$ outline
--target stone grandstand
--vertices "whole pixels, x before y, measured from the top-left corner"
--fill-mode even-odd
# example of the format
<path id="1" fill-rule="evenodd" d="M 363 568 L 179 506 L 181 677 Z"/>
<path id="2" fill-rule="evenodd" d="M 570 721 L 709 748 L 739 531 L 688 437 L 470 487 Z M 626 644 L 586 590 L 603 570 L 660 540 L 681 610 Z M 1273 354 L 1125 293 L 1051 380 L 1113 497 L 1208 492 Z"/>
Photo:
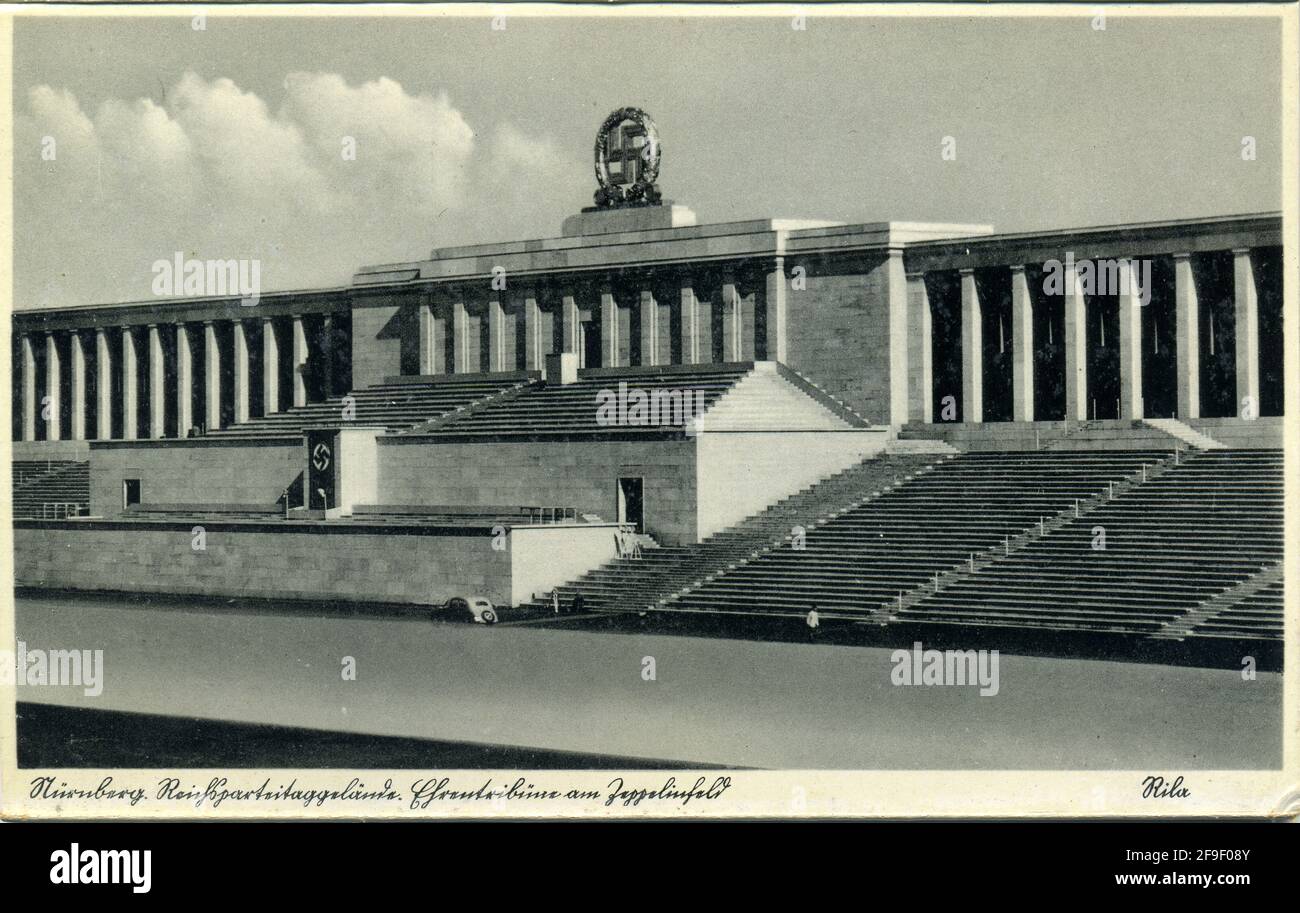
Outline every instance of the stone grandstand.
<path id="1" fill-rule="evenodd" d="M 947 626 L 1134 636 L 1167 640 L 1223 639 L 1280 642 L 1282 630 L 1282 455 L 1280 450 L 1086 450 L 1074 451 L 969 452 L 938 455 L 887 455 L 868 460 L 692 547 L 651 551 L 642 560 L 617 559 L 561 589 L 562 597 L 608 611 L 692 613 L 800 618 L 814 606 L 823 619 L 907 628 Z"/>
<path id="2" fill-rule="evenodd" d="M 60 519 L 84 515 L 89 509 L 89 467 L 87 462 L 72 460 L 47 460 L 43 461 L 15 461 L 12 466 L 13 517 L 29 519 Z"/>

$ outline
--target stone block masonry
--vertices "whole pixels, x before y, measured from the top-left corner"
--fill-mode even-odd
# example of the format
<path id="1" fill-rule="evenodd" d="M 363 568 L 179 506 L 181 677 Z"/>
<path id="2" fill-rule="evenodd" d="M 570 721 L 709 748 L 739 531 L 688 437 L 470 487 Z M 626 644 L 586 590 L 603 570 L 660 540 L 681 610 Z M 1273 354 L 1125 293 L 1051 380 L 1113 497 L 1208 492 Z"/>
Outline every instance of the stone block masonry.
<path id="1" fill-rule="evenodd" d="M 520 527 L 509 532 L 503 547 L 494 547 L 494 531 L 486 527 L 436 527 L 396 524 L 128 520 L 63 522 L 19 521 L 15 530 L 15 582 L 19 587 L 279 599 L 434 605 L 458 595 L 481 595 L 497 605 L 518 604 L 555 585 L 605 562 L 614 555 L 611 526 L 596 525 Z M 195 526 L 202 527 L 202 540 L 196 540 Z"/>

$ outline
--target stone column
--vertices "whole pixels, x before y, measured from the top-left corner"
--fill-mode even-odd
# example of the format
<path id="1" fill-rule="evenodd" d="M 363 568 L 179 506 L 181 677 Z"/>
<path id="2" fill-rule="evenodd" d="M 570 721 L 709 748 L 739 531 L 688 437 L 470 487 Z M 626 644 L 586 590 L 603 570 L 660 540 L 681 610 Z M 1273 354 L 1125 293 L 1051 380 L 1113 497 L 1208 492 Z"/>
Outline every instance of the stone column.
<path id="1" fill-rule="evenodd" d="M 1184 420 L 1200 418 L 1199 357 L 1199 305 L 1192 261 L 1190 253 L 1174 254 L 1176 309 L 1176 365 L 1177 417 Z"/>
<path id="2" fill-rule="evenodd" d="M 1260 405 L 1259 360 L 1258 295 L 1250 249 L 1233 249 L 1234 266 L 1235 322 L 1236 379 L 1236 415 L 1241 416 L 1249 397 L 1253 415 L 1258 416 Z"/>
<path id="3" fill-rule="evenodd" d="M 165 371 L 164 356 L 158 324 L 148 324 L 148 348 L 150 384 L 149 399 L 150 437 L 157 439 L 165 437 Z"/>
<path id="4" fill-rule="evenodd" d="M 505 341 L 505 315 L 502 301 L 498 298 L 491 298 L 487 304 L 488 334 L 489 349 L 487 359 L 489 372 L 500 372 L 508 370 L 506 364 Z"/>
<path id="5" fill-rule="evenodd" d="M 640 297 L 640 362 L 641 366 L 653 366 L 659 364 L 658 304 L 651 290 L 642 290 Z"/>
<path id="6" fill-rule="evenodd" d="M 83 341 L 79 331 L 75 330 L 70 335 L 70 393 L 71 397 L 70 436 L 72 440 L 86 440 L 86 367 Z"/>
<path id="7" fill-rule="evenodd" d="M 61 440 L 61 403 L 62 393 L 60 379 L 61 360 L 56 337 L 52 331 L 45 334 L 46 346 L 46 377 L 45 400 L 42 411 L 49 415 L 45 420 L 46 433 L 45 439 L 51 441 Z"/>
<path id="8" fill-rule="evenodd" d="M 963 397 L 963 423 L 982 423 L 983 384 L 982 333 L 982 309 L 973 269 L 961 269 L 960 273 L 961 283 L 961 330 Z"/>
<path id="9" fill-rule="evenodd" d="M 238 319 L 232 322 L 234 359 L 233 370 L 233 424 L 240 424 L 248 422 L 250 415 L 250 358 L 244 321 Z"/>
<path id="10" fill-rule="evenodd" d="M 133 328 L 129 326 L 123 326 L 121 331 L 122 351 L 122 404 L 123 440 L 135 440 L 138 436 L 138 362 Z"/>
<path id="11" fill-rule="evenodd" d="M 432 375 L 437 373 L 437 351 L 435 345 L 434 325 L 435 321 L 431 296 L 427 293 L 422 295 L 417 306 L 417 318 L 419 373 L 423 375 Z"/>
<path id="12" fill-rule="evenodd" d="M 279 346 L 273 319 L 268 316 L 262 318 L 262 343 L 263 355 L 262 359 L 263 415 L 269 415 L 279 412 Z"/>
<path id="13" fill-rule="evenodd" d="M 221 356 L 215 324 L 211 319 L 203 321 L 205 337 L 205 384 L 206 388 L 205 417 L 208 432 L 219 430 L 221 426 L 221 374 L 220 370 Z"/>
<path id="14" fill-rule="evenodd" d="M 788 285 L 784 267 L 786 262 L 783 256 L 776 256 L 766 275 L 765 290 L 765 309 L 766 359 L 781 362 L 786 362 L 787 295 Z"/>
<path id="15" fill-rule="evenodd" d="M 889 361 L 889 423 L 897 428 L 909 422 L 910 401 L 909 388 L 909 361 L 911 341 L 908 334 L 909 318 L 908 285 L 902 249 L 894 249 L 889 252 L 886 279 L 886 291 L 888 307 L 887 322 Z"/>
<path id="16" fill-rule="evenodd" d="M 602 367 L 617 367 L 619 358 L 619 317 L 617 303 L 611 291 L 605 289 L 601 294 L 601 313 Z"/>
<path id="17" fill-rule="evenodd" d="M 1013 420 L 1019 422 L 1034 421 L 1035 410 L 1033 305 L 1024 265 L 1011 265 L 1010 269 L 1011 281 L 1012 340 Z"/>
<path id="18" fill-rule="evenodd" d="M 740 296 L 732 277 L 726 276 L 722 285 L 721 296 L 723 308 L 723 360 L 730 362 L 740 362 L 743 358 L 743 316 Z"/>
<path id="19" fill-rule="evenodd" d="M 1066 421 L 1082 421 L 1088 418 L 1086 316 L 1086 302 L 1076 267 L 1066 271 L 1064 300 Z"/>
<path id="20" fill-rule="evenodd" d="M 31 335 L 24 333 L 22 337 L 22 378 L 23 393 L 22 432 L 24 441 L 36 441 L 36 385 L 37 367 Z"/>
<path id="21" fill-rule="evenodd" d="M 911 315 L 908 336 L 911 347 L 909 353 L 909 419 L 928 423 L 933 423 L 932 314 L 923 273 L 913 273 L 906 276 Z"/>
<path id="22" fill-rule="evenodd" d="M 97 408 L 97 438 L 101 440 L 112 440 L 112 348 L 105 328 L 99 326 L 96 330 Z"/>
<path id="23" fill-rule="evenodd" d="M 324 376 L 323 380 L 324 398 L 329 399 L 335 395 L 335 356 L 334 317 L 332 313 L 324 315 L 322 320 L 321 335 L 323 342 L 321 357 Z"/>
<path id="24" fill-rule="evenodd" d="M 689 278 L 684 278 L 680 288 L 680 321 L 682 364 L 700 364 L 700 345 L 699 308 L 692 282 Z"/>
<path id="25" fill-rule="evenodd" d="M 1123 259 L 1121 263 L 1120 275 L 1121 287 L 1118 297 L 1119 339 L 1120 404 L 1119 417 L 1126 420 L 1141 419 L 1144 415 L 1144 396 L 1142 370 L 1142 304 L 1139 292 L 1137 272 L 1134 268 L 1132 259 Z"/>
<path id="26" fill-rule="evenodd" d="M 562 351 L 568 353 L 577 353 L 579 349 L 579 333 L 580 313 L 575 298 L 572 294 L 566 294 L 561 297 L 561 304 L 558 317 L 561 322 Z"/>
<path id="27" fill-rule="evenodd" d="M 176 332 L 177 429 L 178 437 L 187 438 L 193 425 L 193 363 L 191 343 L 187 326 L 183 323 L 178 323 L 175 328 Z"/>
<path id="28" fill-rule="evenodd" d="M 523 309 L 525 325 L 525 371 L 539 371 L 543 369 L 544 363 L 541 329 L 541 313 L 535 291 L 528 291 L 523 297 Z"/>
<path id="29" fill-rule="evenodd" d="M 302 315 L 293 315 L 292 322 L 292 365 L 293 387 L 293 407 L 301 407 L 307 405 L 307 394 L 306 377 L 308 358 L 308 350 L 304 324 Z"/>
<path id="30" fill-rule="evenodd" d="M 462 299 L 452 302 L 453 361 L 452 372 L 458 374 L 470 373 L 469 358 L 469 348 L 468 315 L 466 305 Z"/>

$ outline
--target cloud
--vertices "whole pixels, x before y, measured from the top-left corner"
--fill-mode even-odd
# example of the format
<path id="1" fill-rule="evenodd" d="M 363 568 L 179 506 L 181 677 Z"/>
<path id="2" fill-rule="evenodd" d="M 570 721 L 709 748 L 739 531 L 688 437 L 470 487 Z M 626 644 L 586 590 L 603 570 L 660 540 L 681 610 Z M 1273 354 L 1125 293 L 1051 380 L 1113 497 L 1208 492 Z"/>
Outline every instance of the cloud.
<path id="1" fill-rule="evenodd" d="M 71 93 L 42 84 L 30 90 L 15 123 L 15 306 L 20 308 L 149 298 L 152 263 L 179 250 L 198 258 L 260 257 L 267 290 L 344 284 L 360 265 L 426 257 L 431 246 L 554 235 L 561 217 L 584 203 L 584 164 L 565 160 L 552 139 L 503 122 L 486 128 L 482 138 L 445 92 L 412 93 L 388 77 L 353 86 L 336 73 L 288 73 L 276 106 L 225 77 L 210 80 L 185 72 L 161 100 L 109 98 L 89 115 Z"/>

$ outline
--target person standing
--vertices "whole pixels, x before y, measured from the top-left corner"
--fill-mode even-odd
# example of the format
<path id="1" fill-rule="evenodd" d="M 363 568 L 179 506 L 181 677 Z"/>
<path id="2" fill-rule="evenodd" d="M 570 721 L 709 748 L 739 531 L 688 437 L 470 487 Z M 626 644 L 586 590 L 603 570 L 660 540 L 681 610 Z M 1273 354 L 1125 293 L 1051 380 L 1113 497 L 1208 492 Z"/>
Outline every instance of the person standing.
<path id="1" fill-rule="evenodd" d="M 820 623 L 817 607 L 813 605 L 808 613 L 806 617 L 806 623 L 808 630 L 808 636 L 809 642 L 814 642 L 817 636 Z"/>

